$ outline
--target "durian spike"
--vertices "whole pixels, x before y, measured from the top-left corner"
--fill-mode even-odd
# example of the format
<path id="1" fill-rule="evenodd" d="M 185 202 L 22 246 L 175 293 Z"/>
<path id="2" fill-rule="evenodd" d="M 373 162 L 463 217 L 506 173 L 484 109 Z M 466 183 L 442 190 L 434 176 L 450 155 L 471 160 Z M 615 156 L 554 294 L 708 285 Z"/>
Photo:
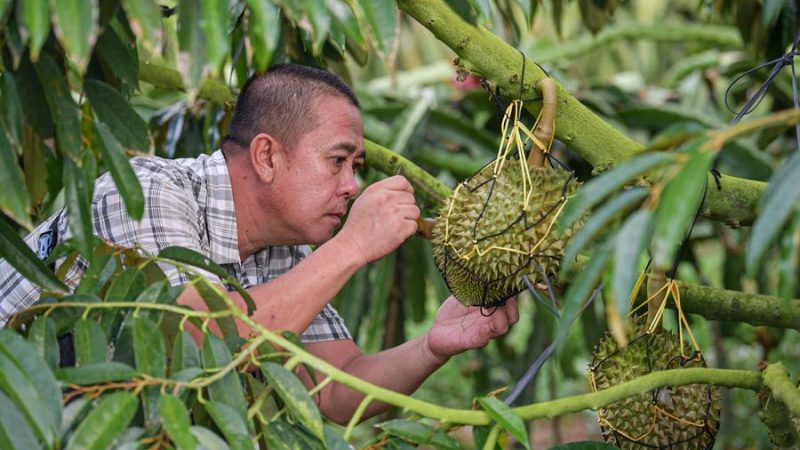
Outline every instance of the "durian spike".
<path id="1" fill-rule="evenodd" d="M 542 106 L 533 135 L 533 143 L 528 158 L 528 163 L 530 167 L 542 167 L 544 163 L 544 155 L 549 152 L 555 132 L 555 115 L 557 102 L 556 85 L 554 80 L 549 77 L 544 77 L 538 83 L 542 96 Z"/>
<path id="2" fill-rule="evenodd" d="M 666 300 L 669 292 L 666 286 L 666 277 L 663 271 L 653 270 L 649 275 L 647 281 L 647 300 L 648 318 L 647 322 L 651 330 L 660 330 L 662 325 L 661 322 L 661 311 L 663 311 L 663 304 Z M 654 325 L 655 321 L 659 323 Z"/>
<path id="3" fill-rule="evenodd" d="M 432 218 L 424 218 L 420 215 L 417 219 L 417 230 L 416 235 L 428 240 L 432 239 L 433 229 L 436 223 L 436 219 Z"/>

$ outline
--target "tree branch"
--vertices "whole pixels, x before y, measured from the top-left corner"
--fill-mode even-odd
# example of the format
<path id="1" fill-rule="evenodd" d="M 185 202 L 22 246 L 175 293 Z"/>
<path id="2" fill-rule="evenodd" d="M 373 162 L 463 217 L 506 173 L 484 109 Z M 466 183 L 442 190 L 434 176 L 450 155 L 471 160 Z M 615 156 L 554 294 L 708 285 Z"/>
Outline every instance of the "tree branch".
<path id="1" fill-rule="evenodd" d="M 436 37 L 457 53 L 464 68 L 482 77 L 492 80 L 502 92 L 516 94 L 520 89 L 520 79 L 523 60 L 518 50 L 505 43 L 498 37 L 481 26 L 470 23 L 450 8 L 444 0 L 398 0 L 398 7 L 431 31 Z M 574 98 L 563 86 L 558 85 L 559 103 L 556 118 L 556 137 L 577 152 L 597 170 L 604 170 L 641 152 L 643 147 L 609 125 Z M 723 177 L 721 191 L 709 190 L 702 212 L 707 217 L 734 225 L 749 225 L 754 221 L 757 202 L 766 184 L 760 182 L 732 177 Z M 547 75 L 529 58 L 526 62 L 522 95 L 526 98 L 539 96 L 533 90 L 540 79 Z M 536 116 L 541 108 L 541 102 L 527 101 L 526 106 Z"/>
<path id="2" fill-rule="evenodd" d="M 772 392 L 776 398 L 784 403 L 794 415 L 800 417 L 800 391 L 789 379 L 789 375 L 786 368 L 781 362 L 768 365 L 763 374 L 763 379 L 764 383 Z"/>

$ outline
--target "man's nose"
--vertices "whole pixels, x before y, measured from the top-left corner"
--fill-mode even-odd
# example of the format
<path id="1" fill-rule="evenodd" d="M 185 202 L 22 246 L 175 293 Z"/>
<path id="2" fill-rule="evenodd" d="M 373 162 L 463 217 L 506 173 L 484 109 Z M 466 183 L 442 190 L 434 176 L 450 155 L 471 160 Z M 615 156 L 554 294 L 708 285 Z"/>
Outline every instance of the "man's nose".
<path id="1" fill-rule="evenodd" d="M 344 196 L 349 199 L 357 196 L 360 192 L 360 188 L 355 175 L 354 171 L 346 171 L 347 173 L 342 181 L 341 189 L 340 190 Z"/>

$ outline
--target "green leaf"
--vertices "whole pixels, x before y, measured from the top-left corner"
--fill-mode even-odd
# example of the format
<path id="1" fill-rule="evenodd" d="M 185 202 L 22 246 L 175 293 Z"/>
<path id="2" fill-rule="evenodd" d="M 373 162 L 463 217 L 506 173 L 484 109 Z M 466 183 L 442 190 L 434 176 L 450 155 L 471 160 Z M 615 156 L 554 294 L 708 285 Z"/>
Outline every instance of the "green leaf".
<path id="1" fill-rule="evenodd" d="M 154 377 L 164 378 L 166 374 L 166 352 L 163 336 L 158 326 L 146 317 L 141 316 L 133 318 L 133 335 L 134 353 L 137 370 Z M 160 386 L 148 386 L 143 389 L 143 403 L 145 414 L 145 424 L 147 428 L 156 427 L 161 421 L 158 412 L 160 396 Z"/>
<path id="2" fill-rule="evenodd" d="M 103 246 L 97 246 L 93 254 L 94 256 L 92 262 L 86 270 L 78 286 L 75 291 L 76 294 L 87 294 L 96 295 L 103 289 L 110 278 L 116 274 L 119 265 L 117 258 L 112 257 L 111 250 Z"/>
<path id="3" fill-rule="evenodd" d="M 501 401 L 493 397 L 480 397 L 476 399 L 478 403 L 487 413 L 494 420 L 510 433 L 510 434 L 527 448 L 531 448 L 526 428 L 521 418 L 516 414 L 506 405 Z"/>
<path id="4" fill-rule="evenodd" d="M 281 33 L 280 14 L 279 8 L 270 0 L 248 0 L 247 3 L 249 11 L 249 16 L 247 34 L 250 42 L 253 47 L 252 65 L 254 70 L 258 72 L 262 72 L 266 70 L 272 61 L 275 52 L 277 48 Z"/>
<path id="5" fill-rule="evenodd" d="M 6 71 L 0 75 L 0 114 L 0 122 L 4 126 L 9 141 L 12 147 L 20 148 L 22 142 L 22 130 L 21 128 L 23 115 L 21 102 L 17 88 L 16 80 L 11 72 Z"/>
<path id="6" fill-rule="evenodd" d="M 321 441 L 306 433 L 301 427 L 291 425 L 283 420 L 274 420 L 265 426 L 264 431 L 264 436 L 266 441 L 267 447 L 272 450 L 294 450 L 298 449 L 309 450 L 322 450 L 324 446 Z"/>
<path id="7" fill-rule="evenodd" d="M 265 362 L 260 367 L 263 374 L 277 394 L 282 399 L 294 416 L 316 436 L 322 440 L 324 439 L 323 432 L 323 422 L 319 411 L 304 385 L 300 382 L 294 374 L 281 365 L 270 362 Z"/>
<path id="8" fill-rule="evenodd" d="M 142 187 L 136 175 L 130 165 L 123 149 L 105 124 L 96 121 L 95 126 L 98 138 L 97 143 L 102 155 L 105 164 L 109 170 L 117 188 L 124 202 L 129 216 L 135 220 L 140 220 L 143 214 L 145 202 Z"/>
<path id="9" fill-rule="evenodd" d="M 50 6 L 48 0 L 26 0 L 17 2 L 17 19 L 22 28 L 20 31 L 24 40 L 28 41 L 31 54 L 31 61 L 38 61 L 40 50 L 46 40 L 50 30 Z"/>
<path id="10" fill-rule="evenodd" d="M 325 445 L 328 450 L 350 450 L 351 446 L 342 438 L 342 436 L 330 427 L 326 425 L 324 428 L 324 441 Z"/>
<path id="11" fill-rule="evenodd" d="M 674 161 L 674 155 L 666 153 L 648 153 L 632 159 L 606 172 L 584 184 L 575 196 L 568 201 L 557 223 L 557 230 L 562 233 L 592 208 L 612 193 L 616 191 L 636 177 L 641 175 L 660 166 Z"/>
<path id="12" fill-rule="evenodd" d="M 146 123 L 119 92 L 111 86 L 99 80 L 86 79 L 83 87 L 98 122 L 105 124 L 111 135 L 125 148 L 145 153 L 150 150 L 150 139 Z M 106 145 L 110 145 L 109 140 L 105 138 Z"/>
<path id="13" fill-rule="evenodd" d="M 218 401 L 210 401 L 205 404 L 205 408 L 217 426 L 222 432 L 229 444 L 232 450 L 254 450 L 255 448 L 249 434 L 248 427 L 243 418 L 237 411 L 226 404 Z"/>
<path id="14" fill-rule="evenodd" d="M 19 223 L 30 227 L 29 210 L 29 205 L 30 201 L 26 190 L 21 168 L 19 167 L 17 154 L 11 145 L 2 129 L 0 129 L 0 182 L 5 188 L 0 191 L 0 210 L 8 216 L 12 218 Z"/>
<path id="15" fill-rule="evenodd" d="M 236 370 L 232 370 L 219 380 L 208 386 L 208 391 L 209 397 L 212 401 L 229 406 L 234 411 L 237 413 L 243 422 L 246 420 L 247 405 L 239 378 Z M 201 352 L 201 356 L 204 369 L 216 369 L 223 368 L 231 362 L 231 354 L 224 341 L 210 333 L 206 333 Z"/>
<path id="16" fill-rule="evenodd" d="M 614 446 L 603 442 L 591 441 L 584 441 L 580 442 L 574 442 L 553 447 L 550 448 L 550 450 L 614 450 L 618 448 Z"/>
<path id="17" fill-rule="evenodd" d="M 163 40 L 163 28 L 160 8 L 157 1 L 153 0 L 122 0 L 122 3 L 127 13 L 130 23 L 130 27 L 143 47 L 152 52 L 160 52 Z"/>
<path id="18" fill-rule="evenodd" d="M 132 301 L 136 299 L 145 288 L 145 277 L 141 270 L 136 267 L 128 267 L 117 275 L 111 283 L 106 293 L 104 300 L 107 302 L 113 302 Z"/>
<path id="19" fill-rule="evenodd" d="M 35 67 L 36 73 L 44 91 L 45 96 L 55 128 L 55 132 L 58 143 L 58 147 L 63 155 L 69 156 L 77 161 L 81 156 L 81 132 L 78 108 L 66 83 L 64 75 L 50 55 L 44 52 Z"/>
<path id="20" fill-rule="evenodd" d="M 91 259 L 93 252 L 93 230 L 92 223 L 91 208 L 88 197 L 88 187 L 84 176 L 80 167 L 73 162 L 68 156 L 63 162 L 63 174 L 65 185 L 65 200 L 66 206 L 70 213 L 68 224 L 77 248 L 84 257 Z"/>
<path id="21" fill-rule="evenodd" d="M 668 271 L 672 268 L 674 258 L 702 201 L 707 184 L 707 177 L 706 173 L 713 158 L 714 153 L 694 151 L 683 169 L 668 182 L 661 195 L 656 209 L 653 239 L 653 266 L 659 270 Z"/>
<path id="22" fill-rule="evenodd" d="M 800 209 L 796 209 L 794 215 L 794 217 L 781 240 L 780 250 L 780 258 L 778 271 L 779 275 L 778 291 L 783 299 L 793 299 L 798 291 L 798 280 L 796 274 L 800 273 Z"/>
<path id="23" fill-rule="evenodd" d="M 226 311 L 229 307 L 218 291 L 211 283 L 204 278 L 200 277 L 195 280 L 194 286 L 210 311 Z M 229 316 L 225 316 L 214 319 L 217 325 L 225 338 L 231 339 L 239 337 L 239 333 L 233 317 Z"/>
<path id="24" fill-rule="evenodd" d="M 200 0 L 182 0 L 177 4 L 178 12 L 177 27 L 179 52 L 178 57 L 178 69 L 181 74 L 190 99 L 194 99 L 205 72 L 207 62 L 205 49 L 205 45 L 203 33 L 198 25 L 201 19 L 200 14 L 201 7 Z"/>
<path id="25" fill-rule="evenodd" d="M 131 380 L 140 374 L 134 368 L 126 364 L 118 362 L 104 362 L 102 363 L 88 364 L 75 367 L 65 367 L 56 370 L 56 377 L 63 383 L 67 384 L 86 385 L 90 385 Z"/>
<path id="26" fill-rule="evenodd" d="M 228 277 L 227 271 L 208 257 L 191 249 L 175 246 L 165 248 L 159 252 L 158 257 L 190 265 L 212 273 L 223 279 Z"/>
<path id="27" fill-rule="evenodd" d="M 108 26 L 100 36 L 96 45 L 96 51 L 114 75 L 133 89 L 138 89 L 139 67 L 138 53 L 135 43 L 128 43 L 127 38 L 116 31 L 115 27 Z M 143 1 L 140 3 L 147 3 Z"/>
<path id="28" fill-rule="evenodd" d="M 437 430 L 428 425 L 422 423 L 406 420 L 398 419 L 381 423 L 376 425 L 391 435 L 397 436 L 411 442 L 418 444 L 429 444 L 435 448 L 452 449 L 461 449 L 461 446 L 451 437 L 441 430 Z"/>
<path id="29" fill-rule="evenodd" d="M 37 353 L 47 364 L 50 369 L 55 369 L 59 366 L 60 353 L 54 325 L 53 321 L 47 316 L 41 315 L 36 317 L 31 325 L 27 338 L 28 342 L 35 347 Z"/>
<path id="30" fill-rule="evenodd" d="M 173 348 L 171 369 L 172 373 L 177 373 L 189 368 L 200 367 L 200 355 L 194 340 L 187 330 L 178 333 L 173 344 Z"/>
<path id="31" fill-rule="evenodd" d="M 763 26 L 766 28 L 771 28 L 777 19 L 781 12 L 784 7 L 786 0 L 765 0 L 764 2 L 762 20 Z"/>
<path id="32" fill-rule="evenodd" d="M 27 279 L 36 284 L 44 289 L 55 292 L 65 292 L 69 290 L 30 249 L 20 237 L 15 230 L 0 218 L 0 256 L 4 259 L 16 270 Z"/>
<path id="33" fill-rule="evenodd" d="M 627 190 L 613 198 L 597 210 L 575 234 L 569 241 L 562 258 L 561 273 L 568 273 L 574 265 L 577 259 L 579 252 L 594 238 L 602 232 L 608 229 L 612 220 L 629 210 L 630 208 L 638 203 L 648 195 L 648 190 L 641 188 L 633 188 Z"/>
<path id="34" fill-rule="evenodd" d="M 214 432 L 206 428 L 196 425 L 191 427 L 191 431 L 193 435 L 197 440 L 200 446 L 206 449 L 225 450 L 229 450 L 230 448 L 227 443 Z"/>
<path id="35" fill-rule="evenodd" d="M 618 232 L 616 240 L 614 258 L 613 289 L 615 304 L 620 315 L 624 317 L 628 312 L 628 301 L 638 276 L 638 265 L 639 257 L 646 248 L 652 232 L 652 212 L 648 210 L 639 210 L 630 215 Z"/>
<path id="36" fill-rule="evenodd" d="M 99 10 L 97 0 L 51 0 L 51 7 L 53 14 L 54 29 L 57 38 L 65 50 L 69 59 L 76 65 L 80 74 L 84 71 L 88 63 L 91 50 L 97 38 L 98 26 L 97 20 Z"/>
<path id="37" fill-rule="evenodd" d="M 314 40 L 312 48 L 313 55 L 317 56 L 321 53 L 323 45 L 330 35 L 331 25 L 331 18 L 324 0 L 303 0 L 305 9 L 312 26 L 314 34 Z"/>
<path id="38" fill-rule="evenodd" d="M 42 448 L 25 418 L 19 411 L 17 407 L 11 399 L 0 391 L 0 448 L 11 450 L 33 450 Z"/>
<path id="39" fill-rule="evenodd" d="M 96 363 L 102 363 L 106 361 L 108 353 L 108 346 L 105 332 L 101 326 L 95 321 L 90 319 L 81 319 L 76 325 L 73 331 L 73 336 L 76 359 L 79 366 Z"/>
<path id="40" fill-rule="evenodd" d="M 606 264 L 612 250 L 613 239 L 610 239 L 597 246 L 594 251 L 585 267 L 572 279 L 564 295 L 561 318 L 558 321 L 554 343 L 558 349 L 565 339 L 569 332 L 569 328 L 576 318 L 581 307 L 595 288 L 601 277 L 602 271 Z"/>
<path id="41" fill-rule="evenodd" d="M 358 4 L 362 7 L 368 25 L 377 45 L 377 50 L 386 63 L 397 44 L 399 37 L 399 25 L 398 14 L 395 1 L 379 0 L 358 0 Z"/>
<path id="42" fill-rule="evenodd" d="M 125 391 L 120 391 L 103 396 L 97 405 L 80 424 L 72 435 L 66 448 L 68 450 L 103 450 L 109 447 L 117 436 L 124 432 L 136 412 L 138 405 L 137 397 L 132 393 Z"/>
<path id="43" fill-rule="evenodd" d="M 191 421 L 187 410 L 183 402 L 177 397 L 170 395 L 163 395 L 160 401 L 160 413 L 162 420 L 163 426 L 175 446 L 181 450 L 194 450 L 197 445 L 197 441 L 191 431 Z"/>
<path id="44" fill-rule="evenodd" d="M 227 34 L 228 4 L 228 0 L 200 0 L 200 15 L 198 25 L 204 36 L 205 43 L 205 47 L 204 51 L 207 56 L 208 62 L 212 69 L 212 73 L 216 76 L 219 72 L 224 61 L 229 51 L 229 40 Z"/>
<path id="45" fill-rule="evenodd" d="M 12 331 L 3 329 L 0 333 L 0 389 L 13 399 L 34 430 L 37 436 L 49 446 L 53 446 L 57 442 L 62 412 L 61 393 L 56 379 L 44 361 L 37 353 L 35 348 L 20 336 Z"/>
<path id="46" fill-rule="evenodd" d="M 780 168 L 772 177 L 759 202 L 759 214 L 754 223 L 750 234 L 750 238 L 745 255 L 748 274 L 754 276 L 760 268 L 761 262 L 770 245 L 778 236 L 792 213 L 797 209 L 798 199 L 800 199 L 800 185 L 797 181 L 797 175 L 800 171 L 800 152 L 795 152 L 792 156 L 784 162 Z"/>

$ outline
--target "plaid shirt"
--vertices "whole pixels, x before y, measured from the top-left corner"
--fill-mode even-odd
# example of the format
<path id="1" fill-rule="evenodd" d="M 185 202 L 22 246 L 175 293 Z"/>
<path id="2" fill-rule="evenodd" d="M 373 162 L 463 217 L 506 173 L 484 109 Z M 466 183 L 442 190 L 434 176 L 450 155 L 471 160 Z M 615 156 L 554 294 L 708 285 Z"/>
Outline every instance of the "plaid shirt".
<path id="1" fill-rule="evenodd" d="M 210 155 L 203 155 L 195 159 L 168 160 L 154 157 L 132 159 L 131 164 L 139 179 L 146 199 L 144 215 L 138 223 L 128 217 L 123 201 L 109 174 L 102 175 L 96 183 L 92 209 L 94 231 L 100 237 L 121 246 L 140 248 L 144 254 L 156 254 L 165 247 L 174 246 L 186 247 L 208 256 L 247 288 L 267 282 L 283 274 L 296 265 L 311 252 L 309 246 L 278 246 L 262 249 L 242 262 L 239 257 L 236 220 L 229 174 L 222 151 L 217 151 Z M 39 299 L 40 289 L 17 272 L 5 261 L 0 259 L 0 326 L 4 325 L 9 316 L 27 308 Z M 331 305 L 326 305 L 300 338 L 306 343 L 351 338 L 343 321 Z M 67 215 L 64 210 L 44 222 L 24 240 L 35 252 L 40 235 L 53 228 L 57 233 L 59 243 L 69 238 Z M 86 263 L 79 258 L 65 276 L 65 282 L 71 289 L 77 285 L 86 268 Z M 161 264 L 172 285 L 181 285 L 189 281 L 188 276 L 172 266 Z M 222 284 L 218 276 L 198 270 L 211 281 Z"/>

